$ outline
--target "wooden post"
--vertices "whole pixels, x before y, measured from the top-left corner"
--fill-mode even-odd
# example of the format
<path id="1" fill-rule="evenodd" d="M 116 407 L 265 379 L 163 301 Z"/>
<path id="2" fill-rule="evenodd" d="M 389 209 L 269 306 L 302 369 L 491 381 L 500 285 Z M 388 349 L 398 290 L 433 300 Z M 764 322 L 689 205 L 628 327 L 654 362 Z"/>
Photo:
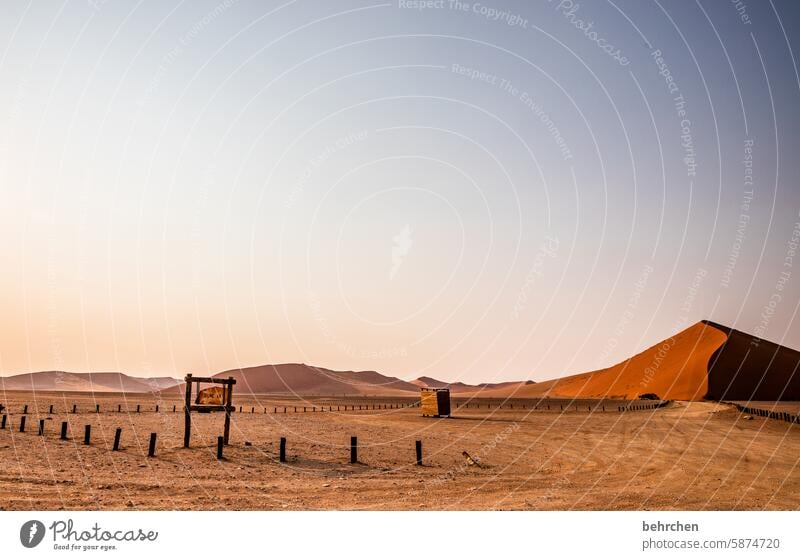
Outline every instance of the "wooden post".
<path id="1" fill-rule="evenodd" d="M 89 445 L 90 441 L 91 425 L 85 425 L 84 442 L 85 445 Z"/>
<path id="2" fill-rule="evenodd" d="M 357 436 L 351 436 L 350 441 L 350 463 L 358 463 L 357 452 Z"/>
<path id="3" fill-rule="evenodd" d="M 44 434 L 44 429 L 45 421 L 44 419 L 40 419 L 39 422 L 39 430 L 38 435 L 43 436 Z"/>
<path id="4" fill-rule="evenodd" d="M 251 407 L 251 414 L 255 413 L 254 412 L 254 407 Z"/>
<path id="5" fill-rule="evenodd" d="M 62 421 L 61 426 L 60 440 L 66 440 L 67 438 L 67 432 L 68 424 L 66 421 Z"/>
<path id="6" fill-rule="evenodd" d="M 419 439 L 415 442 L 416 458 L 416 462 L 417 466 L 422 466 L 422 443 Z"/>
<path id="7" fill-rule="evenodd" d="M 29 405 L 25 404 L 23 410 L 23 414 L 27 414 L 28 412 L 28 406 Z"/>
<path id="8" fill-rule="evenodd" d="M 286 440 L 285 436 L 280 438 L 279 461 L 282 463 L 286 462 Z"/>
<path id="9" fill-rule="evenodd" d="M 73 414 L 77 413 L 76 412 L 76 404 L 73 404 L 72 411 Z"/>
<path id="10" fill-rule="evenodd" d="M 173 413 L 176 412 L 176 405 L 173 405 Z"/>
<path id="11" fill-rule="evenodd" d="M 53 407 L 52 403 L 49 407 L 49 413 L 52 414 L 53 414 Z"/>
<path id="12" fill-rule="evenodd" d="M 157 403 L 155 407 L 155 412 L 158 413 L 159 411 L 159 406 Z"/>
<path id="13" fill-rule="evenodd" d="M 217 459 L 219 460 L 223 459 L 224 436 L 218 436 L 217 441 Z"/>
<path id="14" fill-rule="evenodd" d="M 155 455 L 156 442 L 157 434 L 155 433 L 151 433 L 150 436 L 148 455 L 150 457 L 154 457 Z"/>
<path id="15" fill-rule="evenodd" d="M 122 429 L 118 427 L 119 428 L 116 428 L 112 451 L 118 451 L 119 449 L 121 435 Z"/>
<path id="16" fill-rule="evenodd" d="M 96 413 L 99 413 L 100 411 L 100 405 L 98 404 L 96 404 Z"/>
<path id="17" fill-rule="evenodd" d="M 224 444 L 229 445 L 230 427 L 232 404 L 232 391 L 233 383 L 227 385 L 226 396 L 225 420 L 224 423 Z M 233 377 L 227 378 L 233 382 Z"/>
<path id="18" fill-rule="evenodd" d="M 0 429 L 5 429 L 7 421 L 7 415 L 3 413 L 2 418 L 0 421 Z"/>
<path id="19" fill-rule="evenodd" d="M 185 376 L 185 391 L 184 414 L 185 425 L 184 432 L 184 448 L 188 448 L 190 445 L 191 419 L 190 407 L 191 405 L 192 377 L 192 373 Z"/>
<path id="20" fill-rule="evenodd" d="M 19 431 L 23 434 L 25 430 L 26 416 L 22 416 L 20 420 L 20 426 Z"/>
<path id="21" fill-rule="evenodd" d="M 136 412 L 139 413 L 140 413 L 140 404 L 137 404 Z"/>
<path id="22" fill-rule="evenodd" d="M 121 404 L 118 404 L 118 412 L 121 412 Z"/>

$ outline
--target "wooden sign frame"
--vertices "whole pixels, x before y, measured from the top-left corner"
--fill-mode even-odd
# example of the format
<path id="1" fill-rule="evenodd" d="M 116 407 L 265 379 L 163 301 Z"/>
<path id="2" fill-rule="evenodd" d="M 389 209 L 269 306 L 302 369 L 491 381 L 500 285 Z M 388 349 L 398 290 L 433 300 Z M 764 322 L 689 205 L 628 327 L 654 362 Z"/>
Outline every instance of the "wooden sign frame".
<path id="1" fill-rule="evenodd" d="M 185 378 L 185 395 L 184 412 L 185 416 L 184 447 L 188 448 L 190 444 L 191 422 L 191 411 L 203 412 L 224 411 L 225 415 L 223 439 L 225 446 L 229 441 L 231 412 L 235 411 L 232 402 L 233 385 L 237 382 L 232 376 L 225 379 L 206 377 L 195 377 L 191 374 L 187 374 Z M 204 383 L 219 384 L 223 385 L 224 403 L 220 405 L 200 404 L 192 404 L 193 384 L 198 383 L 198 394 L 199 392 L 199 384 Z"/>

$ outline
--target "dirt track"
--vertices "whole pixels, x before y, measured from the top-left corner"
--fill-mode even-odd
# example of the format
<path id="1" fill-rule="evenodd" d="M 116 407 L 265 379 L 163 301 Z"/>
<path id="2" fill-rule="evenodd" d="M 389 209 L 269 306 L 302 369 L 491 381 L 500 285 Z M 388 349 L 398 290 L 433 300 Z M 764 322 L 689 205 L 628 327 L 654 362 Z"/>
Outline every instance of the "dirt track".
<path id="1" fill-rule="evenodd" d="M 800 426 L 759 418 L 745 421 L 732 407 L 707 403 L 679 403 L 650 412 L 536 412 L 529 410 L 461 410 L 456 418 L 438 420 L 421 417 L 416 409 L 296 414 L 234 414 L 231 443 L 222 462 L 216 461 L 214 444 L 222 426 L 222 414 L 195 415 L 192 449 L 182 449 L 183 416 L 162 405 L 162 413 L 91 413 L 40 415 L 46 419 L 46 437 L 37 436 L 38 414 L 28 414 L 26 434 L 18 433 L 19 403 L 33 401 L 32 395 L 14 395 L 8 427 L 0 433 L 0 503 L 5 509 L 629 509 L 797 509 L 800 504 Z M 350 435 L 359 436 L 359 464 L 348 465 Z M 288 437 L 288 463 L 277 463 L 279 437 Z M 158 432 L 157 457 L 146 458 L 149 432 Z M 115 427 L 123 428 L 123 451 L 110 452 Z M 424 467 L 414 466 L 414 440 L 423 441 Z M 73 440 L 58 441 L 60 421 L 68 419 Z M 117 397 L 97 397 L 103 410 L 116 410 Z M 82 445 L 83 425 L 92 424 L 92 445 Z M 466 465 L 461 451 L 467 451 L 487 468 Z"/>

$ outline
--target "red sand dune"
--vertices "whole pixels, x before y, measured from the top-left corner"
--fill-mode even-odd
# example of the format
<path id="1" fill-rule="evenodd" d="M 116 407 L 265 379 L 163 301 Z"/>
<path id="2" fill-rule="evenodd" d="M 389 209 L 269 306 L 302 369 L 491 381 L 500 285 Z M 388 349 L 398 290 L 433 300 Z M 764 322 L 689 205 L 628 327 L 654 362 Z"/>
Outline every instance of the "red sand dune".
<path id="1" fill-rule="evenodd" d="M 482 396 L 538 397 L 543 396 L 589 398 L 634 398 L 644 393 L 654 393 L 664 399 L 687 400 L 700 400 L 708 394 L 708 374 L 709 362 L 714 354 L 727 340 L 727 335 L 722 331 L 704 322 L 700 322 L 655 345 L 623 362 L 608 368 L 529 385 L 520 385 L 510 391 L 506 389 L 483 392 Z"/>

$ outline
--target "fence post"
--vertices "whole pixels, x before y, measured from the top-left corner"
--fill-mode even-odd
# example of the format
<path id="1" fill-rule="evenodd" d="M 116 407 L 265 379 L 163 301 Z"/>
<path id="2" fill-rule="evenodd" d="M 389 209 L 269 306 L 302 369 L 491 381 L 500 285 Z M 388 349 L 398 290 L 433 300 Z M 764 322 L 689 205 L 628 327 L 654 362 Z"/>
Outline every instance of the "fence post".
<path id="1" fill-rule="evenodd" d="M 140 411 L 140 404 L 137 404 L 137 407 L 136 412 L 139 413 Z"/>
<path id="2" fill-rule="evenodd" d="M 19 430 L 22 434 L 25 430 L 26 416 L 22 416 L 20 420 L 20 426 Z"/>
<path id="3" fill-rule="evenodd" d="M 76 412 L 76 404 L 73 404 L 72 411 L 73 414 L 77 413 Z"/>
<path id="4" fill-rule="evenodd" d="M 219 460 L 223 459 L 224 436 L 218 436 L 217 441 L 217 459 Z"/>
<path id="5" fill-rule="evenodd" d="M 156 442 L 157 434 L 155 433 L 151 433 L 150 438 L 148 454 L 149 457 L 154 457 L 155 455 Z"/>
<path id="6" fill-rule="evenodd" d="M 417 440 L 415 443 L 416 458 L 416 462 L 417 466 L 422 466 L 422 444 L 421 440 Z"/>
<path id="7" fill-rule="evenodd" d="M 49 407 L 49 413 L 52 414 L 53 414 L 53 407 L 52 403 Z"/>
<path id="8" fill-rule="evenodd" d="M 357 454 L 357 436 L 351 436 L 350 441 L 350 463 L 358 463 Z"/>
<path id="9" fill-rule="evenodd" d="M 158 413 L 159 411 L 159 406 L 157 403 L 155 406 L 155 412 Z"/>
<path id="10" fill-rule="evenodd" d="M 116 428 L 113 446 L 112 450 L 114 451 L 118 451 L 119 447 L 122 429 L 120 428 Z"/>
<path id="11" fill-rule="evenodd" d="M 85 445 L 89 445 L 90 441 L 91 425 L 85 425 L 84 442 Z"/>
<path id="12" fill-rule="evenodd" d="M 99 413 L 100 411 L 100 405 L 98 404 L 96 404 L 96 413 Z"/>
<path id="13" fill-rule="evenodd" d="M 286 462 L 286 440 L 285 436 L 280 438 L 279 461 L 282 463 Z"/>
<path id="14" fill-rule="evenodd" d="M 61 426 L 60 440 L 66 440 L 67 438 L 67 430 L 68 424 L 66 421 L 62 421 Z"/>
<path id="15" fill-rule="evenodd" d="M 23 410 L 23 414 L 27 414 L 28 412 L 28 404 L 25 404 Z"/>
<path id="16" fill-rule="evenodd" d="M 121 412 L 121 404 L 118 404 L 118 413 Z"/>
<path id="17" fill-rule="evenodd" d="M 7 421 L 7 415 L 3 413 L 2 418 L 0 421 L 0 429 L 5 429 Z"/>
<path id="18" fill-rule="evenodd" d="M 39 431 L 38 435 L 43 436 L 44 434 L 44 429 L 45 421 L 44 419 L 40 419 L 39 422 Z"/>

